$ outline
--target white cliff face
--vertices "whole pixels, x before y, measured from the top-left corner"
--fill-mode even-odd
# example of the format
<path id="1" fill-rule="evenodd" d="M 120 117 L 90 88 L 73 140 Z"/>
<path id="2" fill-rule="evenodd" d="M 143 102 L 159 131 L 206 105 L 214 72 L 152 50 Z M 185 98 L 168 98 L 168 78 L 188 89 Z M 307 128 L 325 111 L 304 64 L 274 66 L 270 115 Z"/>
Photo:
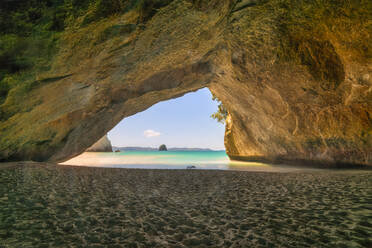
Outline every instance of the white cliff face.
<path id="1" fill-rule="evenodd" d="M 112 152 L 112 146 L 110 141 L 107 136 L 106 134 L 105 136 L 104 136 L 94 144 L 85 151 L 87 152 Z"/>

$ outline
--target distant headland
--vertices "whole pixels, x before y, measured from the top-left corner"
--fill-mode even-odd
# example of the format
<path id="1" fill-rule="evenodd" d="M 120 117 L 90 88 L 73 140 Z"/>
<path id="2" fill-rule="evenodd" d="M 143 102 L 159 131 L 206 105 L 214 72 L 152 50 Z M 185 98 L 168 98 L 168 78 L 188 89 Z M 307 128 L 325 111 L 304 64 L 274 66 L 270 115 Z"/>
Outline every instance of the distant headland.
<path id="1" fill-rule="evenodd" d="M 119 147 L 113 146 L 113 150 L 116 151 L 120 150 L 121 151 L 159 151 L 159 147 Z M 197 148 L 175 147 L 170 147 L 172 148 L 167 148 L 168 151 L 225 151 L 223 150 L 215 150 L 208 148 Z"/>

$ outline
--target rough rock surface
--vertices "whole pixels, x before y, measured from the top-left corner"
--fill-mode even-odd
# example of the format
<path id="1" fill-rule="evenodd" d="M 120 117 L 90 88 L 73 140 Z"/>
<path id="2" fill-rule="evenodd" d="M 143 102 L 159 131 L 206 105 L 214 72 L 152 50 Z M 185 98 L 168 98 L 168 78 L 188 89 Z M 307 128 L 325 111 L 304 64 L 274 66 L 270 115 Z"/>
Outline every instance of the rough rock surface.
<path id="1" fill-rule="evenodd" d="M 85 151 L 88 152 L 112 152 L 112 146 L 110 141 L 107 136 L 108 135 L 105 135 L 94 144 Z"/>
<path id="2" fill-rule="evenodd" d="M 339 163 L 372 164 L 372 81 L 371 18 L 372 4 L 368 1 L 355 1 L 354 6 L 345 6 L 335 2 L 325 3 L 325 7 L 310 3 L 272 0 L 242 1 L 198 1 L 174 0 L 159 9 L 144 22 L 139 22 L 139 14 L 133 10 L 83 26 L 69 27 L 60 38 L 58 52 L 54 57 L 52 66 L 36 76 L 37 85 L 23 95 L 16 89 L 10 91 L 0 110 L 0 156 L 1 160 L 40 160 L 63 161 L 79 154 L 94 143 L 124 118 L 145 110 L 157 102 L 181 96 L 186 93 L 207 87 L 221 100 L 229 112 L 226 129 L 225 145 L 228 154 L 231 158 L 252 160 L 261 159 L 269 161 L 284 160 L 318 161 L 324 163 Z"/>

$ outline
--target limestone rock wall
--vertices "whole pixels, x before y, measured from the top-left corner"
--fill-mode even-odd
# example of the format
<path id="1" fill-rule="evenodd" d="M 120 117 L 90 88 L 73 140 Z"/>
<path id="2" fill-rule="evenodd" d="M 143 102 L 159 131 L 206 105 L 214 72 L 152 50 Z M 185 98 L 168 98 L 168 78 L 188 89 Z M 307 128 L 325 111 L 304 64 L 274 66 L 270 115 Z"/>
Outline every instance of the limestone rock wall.
<path id="1" fill-rule="evenodd" d="M 107 136 L 108 135 L 105 135 L 94 144 L 85 151 L 88 152 L 112 152 L 112 146 L 110 141 Z"/>
<path id="2" fill-rule="evenodd" d="M 52 65 L 35 76 L 36 83 L 26 92 L 20 87 L 11 90 L 0 108 L 0 160 L 39 160 L 62 161 L 82 153 L 124 118 L 142 111 L 160 101 L 167 100 L 207 86 L 223 103 L 229 112 L 226 129 L 225 144 L 228 155 L 234 159 L 275 161 L 282 160 L 334 163 L 372 164 L 372 45 L 369 41 L 372 34 L 370 27 L 372 6 L 371 2 L 362 0 L 348 3 L 324 2 L 324 6 L 311 1 L 298 3 L 294 1 L 264 0 L 248 1 L 198 1 L 174 0 L 158 9 L 143 22 L 136 9 L 85 25 L 72 26 L 61 35 L 58 52 L 53 59 Z"/>

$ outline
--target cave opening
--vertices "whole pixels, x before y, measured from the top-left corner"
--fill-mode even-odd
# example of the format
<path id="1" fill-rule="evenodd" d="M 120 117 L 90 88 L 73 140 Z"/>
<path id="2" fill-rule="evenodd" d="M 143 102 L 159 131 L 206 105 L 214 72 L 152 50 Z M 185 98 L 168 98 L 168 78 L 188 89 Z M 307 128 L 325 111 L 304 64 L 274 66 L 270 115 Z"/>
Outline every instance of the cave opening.
<path id="1" fill-rule="evenodd" d="M 71 165 L 83 165 L 109 167 L 172 168 L 182 168 L 186 166 L 207 166 L 213 164 L 211 168 L 219 167 L 227 164 L 229 160 L 226 154 L 224 146 L 224 119 L 226 114 L 221 103 L 206 87 L 194 92 L 190 92 L 180 97 L 160 102 L 143 111 L 123 119 L 101 139 L 85 152 L 63 163 Z M 160 147 L 165 148 L 167 152 L 160 152 Z"/>

